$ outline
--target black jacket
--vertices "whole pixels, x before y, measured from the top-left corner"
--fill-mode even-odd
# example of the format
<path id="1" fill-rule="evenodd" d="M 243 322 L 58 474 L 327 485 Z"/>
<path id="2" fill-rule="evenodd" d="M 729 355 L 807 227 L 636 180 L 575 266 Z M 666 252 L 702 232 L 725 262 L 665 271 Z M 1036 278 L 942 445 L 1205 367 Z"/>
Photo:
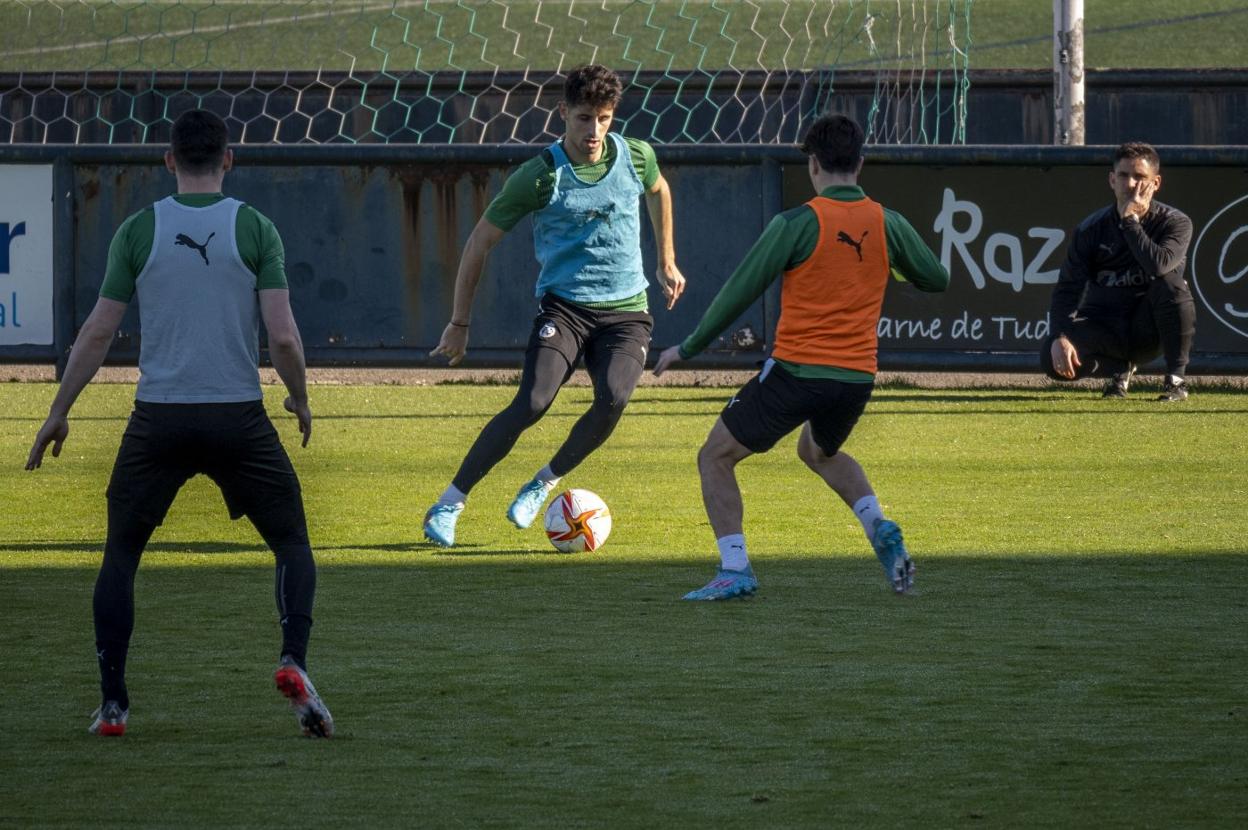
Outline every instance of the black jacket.
<path id="1" fill-rule="evenodd" d="M 1192 223 L 1186 215 L 1170 206 L 1153 200 L 1147 214 L 1138 222 L 1121 220 L 1113 204 L 1089 215 L 1074 231 L 1052 296 L 1050 318 L 1055 334 L 1066 333 L 1066 326 L 1073 317 L 1127 316 L 1152 281 L 1159 278 L 1181 284 L 1192 233 Z"/>

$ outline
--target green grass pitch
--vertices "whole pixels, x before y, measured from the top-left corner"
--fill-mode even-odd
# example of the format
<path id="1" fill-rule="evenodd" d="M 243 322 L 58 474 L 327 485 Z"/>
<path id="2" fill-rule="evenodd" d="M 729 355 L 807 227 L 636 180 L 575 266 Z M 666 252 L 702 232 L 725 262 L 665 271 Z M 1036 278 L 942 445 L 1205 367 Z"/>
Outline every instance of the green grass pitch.
<path id="1" fill-rule="evenodd" d="M 891 68 L 900 49 L 903 69 L 912 66 L 914 43 L 926 42 L 928 67 L 949 69 L 952 58 L 945 33 L 953 18 L 955 40 L 974 68 L 1052 68 L 1053 3 L 1040 0 L 858 0 L 854 3 L 814 0 L 733 2 L 700 0 L 654 3 L 619 0 L 506 0 L 359 0 L 331 3 L 320 0 L 85 0 L 73 3 L 25 0 L 0 4 L 0 71 L 153 71 L 288 70 L 425 71 L 547 69 L 596 60 L 620 69 L 675 70 L 769 67 L 812 70 L 833 65 L 850 69 Z M 1085 4 L 1085 58 L 1087 67 L 1244 67 L 1242 35 L 1248 17 L 1242 0 L 1144 0 L 1091 0 Z M 870 37 L 863 25 L 869 13 L 875 20 Z"/>
<path id="2" fill-rule="evenodd" d="M 679 596 L 709 578 L 716 556 L 698 493 L 694 454 L 729 390 L 642 387 L 612 440 L 565 482 L 601 493 L 617 517 L 613 536 L 597 554 L 556 555 L 537 528 L 516 532 L 502 516 L 514 489 L 549 456 L 589 397 L 572 388 L 475 492 L 461 524 L 462 547 L 442 552 L 420 542 L 420 518 L 482 425 L 511 395 L 508 387 L 315 387 L 312 446 L 300 451 L 290 417 L 277 419 L 303 481 L 320 574 L 310 668 L 339 725 L 334 741 L 305 741 L 270 680 L 278 643 L 269 556 L 247 523 L 228 523 L 219 495 L 200 478 L 187 486 L 147 552 L 137 580 L 137 627 L 130 660 L 131 726 L 123 740 L 93 738 L 84 731 L 97 696 L 89 607 L 104 527 L 103 492 L 134 390 L 126 385 L 88 387 L 75 411 L 66 451 L 32 474 L 20 468 L 55 388 L 45 383 L 0 386 L 0 492 L 5 516 L 0 544 L 0 827 L 898 827 L 1234 827 L 1248 812 L 1248 608 L 1244 524 L 1247 396 L 1206 391 L 1175 407 L 1156 404 L 1144 390 L 1127 402 L 1103 402 L 1090 392 L 879 390 L 848 446 L 872 476 L 888 513 L 903 525 L 918 568 L 919 597 L 892 597 L 854 519 L 795 458 L 793 438 L 741 466 L 749 544 L 762 587 L 756 600 L 719 604 L 680 603 Z"/>

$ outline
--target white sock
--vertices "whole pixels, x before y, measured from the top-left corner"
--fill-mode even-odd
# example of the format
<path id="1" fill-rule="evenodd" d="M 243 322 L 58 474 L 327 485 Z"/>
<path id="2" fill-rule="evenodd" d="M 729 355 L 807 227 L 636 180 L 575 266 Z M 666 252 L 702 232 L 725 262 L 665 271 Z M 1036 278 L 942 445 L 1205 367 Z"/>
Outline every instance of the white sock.
<path id="1" fill-rule="evenodd" d="M 465 503 L 467 495 L 452 484 L 444 491 L 437 501 L 437 504 L 442 504 L 461 505 Z"/>
<path id="2" fill-rule="evenodd" d="M 721 558 L 722 567 L 727 570 L 742 571 L 749 567 L 749 563 L 743 534 L 738 533 L 724 536 L 717 539 L 717 544 Z"/>
<path id="3" fill-rule="evenodd" d="M 1176 375 L 1170 374 L 1168 376 L 1168 380 L 1171 385 L 1179 385 L 1184 383 L 1184 378 Z"/>
<path id="4" fill-rule="evenodd" d="M 876 522 L 884 519 L 877 497 L 873 495 L 861 497 L 854 505 L 852 510 L 861 523 L 868 540 L 872 542 Z"/>
<path id="5" fill-rule="evenodd" d="M 548 491 L 554 489 L 558 484 L 562 476 L 555 475 L 551 469 L 550 465 L 548 464 L 535 474 L 535 479 L 543 484 Z"/>

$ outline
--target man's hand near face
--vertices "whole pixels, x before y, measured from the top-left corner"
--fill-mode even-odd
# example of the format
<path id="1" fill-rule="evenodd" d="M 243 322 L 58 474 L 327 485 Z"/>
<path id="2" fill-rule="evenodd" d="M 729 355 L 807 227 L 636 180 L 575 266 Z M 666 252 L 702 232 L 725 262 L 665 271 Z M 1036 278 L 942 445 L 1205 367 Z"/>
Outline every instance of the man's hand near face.
<path id="1" fill-rule="evenodd" d="M 1151 204 L 1152 198 L 1157 189 L 1156 183 L 1152 181 L 1141 182 L 1130 199 L 1120 206 L 1120 215 L 1122 219 L 1129 221 L 1138 221 L 1146 215 Z"/>

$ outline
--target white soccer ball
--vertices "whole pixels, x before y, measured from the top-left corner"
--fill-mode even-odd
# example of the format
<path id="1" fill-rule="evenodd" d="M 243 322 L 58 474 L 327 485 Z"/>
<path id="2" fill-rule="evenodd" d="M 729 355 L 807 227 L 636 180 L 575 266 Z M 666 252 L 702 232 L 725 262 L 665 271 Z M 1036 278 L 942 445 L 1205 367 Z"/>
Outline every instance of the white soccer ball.
<path id="1" fill-rule="evenodd" d="M 562 493 L 547 507 L 544 518 L 544 524 L 547 535 L 554 547 L 563 552 L 569 553 L 596 550 L 604 544 L 612 529 L 612 519 L 609 508 L 601 498 L 592 492 L 582 489 L 571 489 Z"/>

